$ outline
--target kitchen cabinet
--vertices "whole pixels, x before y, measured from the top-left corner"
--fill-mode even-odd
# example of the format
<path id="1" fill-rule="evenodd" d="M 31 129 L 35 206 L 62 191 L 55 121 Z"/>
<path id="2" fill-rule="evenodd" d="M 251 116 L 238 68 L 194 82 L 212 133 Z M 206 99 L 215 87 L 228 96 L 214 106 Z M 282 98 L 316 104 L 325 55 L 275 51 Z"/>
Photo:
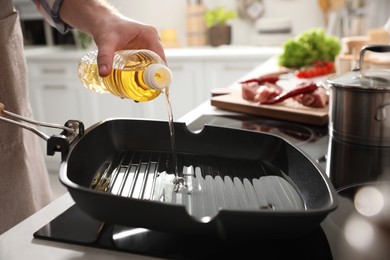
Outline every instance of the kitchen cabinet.
<path id="1" fill-rule="evenodd" d="M 201 88 L 202 84 L 202 64 L 199 62 L 194 62 L 170 61 L 168 57 L 168 63 L 173 75 L 173 79 L 172 83 L 170 87 L 170 99 L 173 112 L 173 115 L 175 119 L 179 118 L 194 108 L 199 104 L 200 97 L 199 96 L 203 95 Z M 166 111 L 160 109 L 159 118 L 167 119 L 167 115 Z M 161 107 L 163 104 L 157 104 Z M 166 101 L 160 99 L 160 101 Z"/>
<path id="2" fill-rule="evenodd" d="M 175 118 L 181 117 L 211 97 L 211 90 L 218 88 L 224 88 L 229 86 L 268 59 L 280 52 L 280 48 L 274 47 L 231 47 L 207 48 L 167 49 L 166 53 L 168 64 L 173 73 L 173 81 L 171 87 L 171 100 Z M 162 118 L 167 118 L 164 113 Z"/>
<path id="3" fill-rule="evenodd" d="M 63 62 L 58 62 L 54 60 L 41 59 L 37 60 L 32 60 L 28 59 L 29 90 L 31 103 L 35 119 L 40 121 L 64 125 L 69 119 L 75 119 L 83 121 L 84 124 L 91 125 L 96 118 L 94 111 L 90 109 L 89 105 L 92 101 L 87 89 L 81 88 L 79 82 L 74 75 L 78 75 L 76 69 L 71 61 L 64 60 Z M 53 156 L 45 156 L 46 163 L 49 169 L 57 169 L 60 162 L 60 155 L 56 154 Z M 44 127 L 39 127 L 39 129 L 50 136 L 54 134 L 59 134 L 62 130 Z M 42 142 L 43 149 L 46 150 L 46 142 Z"/>
<path id="4" fill-rule="evenodd" d="M 79 119 L 84 121 L 87 125 L 91 124 L 94 117 L 89 108 L 84 105 L 89 102 L 88 93 L 86 89 L 80 88 L 80 83 L 75 79 L 73 75 L 77 74 L 71 63 L 44 62 L 40 63 L 35 62 L 29 66 L 29 81 L 31 101 L 35 115 L 38 120 L 55 123 L 64 123 L 70 119 Z M 47 129 L 44 131 L 52 133 L 53 130 Z"/>
<path id="5" fill-rule="evenodd" d="M 152 101 L 137 103 L 131 100 L 123 99 L 107 94 L 97 94 L 83 87 L 77 76 L 77 63 L 86 51 L 69 48 L 51 47 L 48 48 L 29 49 L 25 50 L 28 67 L 29 87 L 31 100 L 35 119 L 46 122 L 63 124 L 70 119 L 81 120 L 88 127 L 97 122 L 105 119 L 122 117 L 131 118 L 142 118 L 164 120 L 168 119 L 166 99 L 164 93 Z M 170 99 L 175 121 L 209 98 L 212 89 L 228 86 L 266 60 L 279 52 L 279 48 L 267 48 L 261 47 L 247 48 L 206 48 L 172 49 L 167 49 L 166 53 L 168 64 L 173 74 L 173 79 L 170 89 Z M 58 159 L 47 158 L 49 169 L 53 166 L 58 167 Z M 57 130 L 41 129 L 47 134 L 59 134 Z"/>
<path id="6" fill-rule="evenodd" d="M 265 59 L 259 59 L 259 61 L 243 61 L 231 60 L 223 62 L 209 62 L 205 64 L 205 77 L 206 82 L 205 83 L 207 87 L 207 91 L 210 93 L 212 89 L 219 88 L 225 88 L 235 82 L 243 76 L 255 68 L 261 63 L 265 61 Z"/>

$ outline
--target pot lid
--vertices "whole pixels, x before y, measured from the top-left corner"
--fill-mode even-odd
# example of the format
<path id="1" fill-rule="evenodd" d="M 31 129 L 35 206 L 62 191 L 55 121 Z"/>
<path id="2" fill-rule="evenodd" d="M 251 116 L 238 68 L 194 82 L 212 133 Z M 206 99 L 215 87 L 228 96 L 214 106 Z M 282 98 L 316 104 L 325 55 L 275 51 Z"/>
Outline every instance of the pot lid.
<path id="1" fill-rule="evenodd" d="M 331 76 L 327 81 L 329 84 L 341 87 L 352 88 L 370 89 L 377 90 L 390 90 L 390 69 L 368 69 L 366 70 L 360 70 L 352 71 L 338 75 Z"/>
<path id="2" fill-rule="evenodd" d="M 338 75 L 338 74 L 332 76 L 326 81 L 330 84 L 341 87 L 354 88 L 368 89 L 385 90 L 390 90 L 390 69 L 369 69 L 367 70 L 353 70 L 349 72 Z"/>

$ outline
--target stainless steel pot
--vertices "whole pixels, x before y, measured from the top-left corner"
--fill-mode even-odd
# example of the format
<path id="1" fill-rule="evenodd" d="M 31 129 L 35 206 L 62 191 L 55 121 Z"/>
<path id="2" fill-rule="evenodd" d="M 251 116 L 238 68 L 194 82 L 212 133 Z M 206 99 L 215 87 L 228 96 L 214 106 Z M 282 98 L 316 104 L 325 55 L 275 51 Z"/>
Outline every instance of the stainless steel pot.
<path id="1" fill-rule="evenodd" d="M 364 55 L 366 51 L 381 52 L 390 52 L 390 45 L 368 45 L 361 49 L 360 56 L 359 67 L 347 73 L 330 77 L 327 82 L 330 89 L 330 104 L 329 123 L 330 135 L 340 140 L 357 144 L 375 146 L 390 146 L 390 106 L 390 69 L 363 69 L 364 61 Z"/>

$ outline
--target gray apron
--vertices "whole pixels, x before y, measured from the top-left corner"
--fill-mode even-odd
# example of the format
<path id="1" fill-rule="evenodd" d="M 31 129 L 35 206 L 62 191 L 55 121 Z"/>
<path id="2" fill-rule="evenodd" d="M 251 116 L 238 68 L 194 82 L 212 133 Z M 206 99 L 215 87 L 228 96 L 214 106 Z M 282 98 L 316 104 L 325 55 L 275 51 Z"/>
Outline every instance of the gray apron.
<path id="1" fill-rule="evenodd" d="M 51 193 L 49 181 L 44 159 L 42 144 L 43 140 L 27 130 L 21 128 L 4 122 L 0 122 L 0 234 L 4 232 L 50 202 L 51 200 Z M 27 77 L 26 64 L 23 49 L 23 40 L 18 13 L 14 11 L 12 4 L 12 0 L 4 0 L 0 9 L 0 102 L 4 104 L 6 110 L 30 118 L 32 118 L 27 86 Z"/>

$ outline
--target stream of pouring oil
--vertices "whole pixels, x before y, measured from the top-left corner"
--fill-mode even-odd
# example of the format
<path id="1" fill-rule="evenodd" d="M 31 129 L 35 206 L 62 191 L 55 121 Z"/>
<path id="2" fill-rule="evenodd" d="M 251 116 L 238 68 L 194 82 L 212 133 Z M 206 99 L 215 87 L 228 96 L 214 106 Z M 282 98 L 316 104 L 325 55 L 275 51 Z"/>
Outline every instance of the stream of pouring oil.
<path id="1" fill-rule="evenodd" d="M 179 191 L 181 187 L 186 185 L 186 181 L 183 175 L 183 173 L 179 172 L 178 166 L 177 159 L 175 136 L 174 126 L 173 113 L 169 95 L 169 87 L 167 87 L 164 92 L 166 97 L 166 101 L 168 117 L 168 122 L 169 126 L 171 143 L 172 155 L 172 161 L 173 171 L 175 175 L 174 183 L 175 187 L 175 191 L 177 192 Z"/>

